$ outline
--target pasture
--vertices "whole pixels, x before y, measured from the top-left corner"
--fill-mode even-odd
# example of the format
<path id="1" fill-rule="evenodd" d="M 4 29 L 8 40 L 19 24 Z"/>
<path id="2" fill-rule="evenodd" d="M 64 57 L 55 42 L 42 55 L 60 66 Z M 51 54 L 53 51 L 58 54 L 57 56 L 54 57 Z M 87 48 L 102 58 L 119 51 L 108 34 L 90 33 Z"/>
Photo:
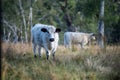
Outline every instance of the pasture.
<path id="1" fill-rule="evenodd" d="M 9 43 L 2 43 L 1 46 L 2 56 L 1 60 L 2 64 L 1 68 L 2 74 L 2 80 L 120 80 L 120 46 L 108 46 L 104 49 L 100 49 L 96 46 L 90 46 L 90 48 L 88 49 L 80 49 L 76 47 L 72 50 L 67 49 L 62 45 L 59 46 L 56 52 L 56 56 L 55 54 L 56 59 L 54 60 L 52 59 L 52 55 L 50 55 L 50 59 L 48 60 L 46 60 L 46 56 L 43 50 L 43 53 L 40 59 L 37 55 L 37 58 L 34 58 L 34 55 L 32 49 L 32 45 L 30 44 L 23 44 L 19 43 L 15 44 Z"/>

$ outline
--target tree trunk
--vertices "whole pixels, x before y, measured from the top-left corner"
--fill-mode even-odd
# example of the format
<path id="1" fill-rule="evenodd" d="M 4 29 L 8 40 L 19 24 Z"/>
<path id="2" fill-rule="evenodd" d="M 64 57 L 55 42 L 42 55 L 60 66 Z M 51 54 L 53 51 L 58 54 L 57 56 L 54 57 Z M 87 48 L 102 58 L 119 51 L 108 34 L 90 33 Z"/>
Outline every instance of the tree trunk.
<path id="1" fill-rule="evenodd" d="M 29 42 L 28 41 L 27 29 L 25 17 L 24 13 L 24 9 L 22 8 L 22 4 L 21 0 L 19 0 L 19 4 L 21 12 L 21 14 L 23 19 L 23 23 L 25 32 L 25 42 Z"/>
<path id="2" fill-rule="evenodd" d="M 104 48 L 104 22 L 103 17 L 104 19 L 104 0 L 102 0 L 101 3 L 100 11 L 100 15 L 98 25 L 98 44 L 100 48 Z"/>
<path id="3" fill-rule="evenodd" d="M 3 30 L 3 36 L 2 40 L 5 41 L 6 41 L 6 31 L 5 27 L 3 28 L 4 32 Z"/>
<path id="4" fill-rule="evenodd" d="M 75 28 L 73 24 L 72 25 L 72 21 L 70 15 L 66 12 L 65 14 L 64 12 L 64 17 L 67 25 L 67 29 L 68 31 L 75 32 Z"/>
<path id="5" fill-rule="evenodd" d="M 71 17 L 67 11 L 68 5 L 68 0 L 66 0 L 64 1 L 65 5 L 66 6 L 62 6 L 60 3 L 61 10 L 62 10 L 64 14 L 64 18 L 67 26 L 67 31 L 75 32 L 75 28 L 73 24 L 72 25 L 72 21 Z"/>
<path id="6" fill-rule="evenodd" d="M 15 25 L 15 29 L 14 29 L 16 34 L 14 34 L 14 38 L 13 43 L 17 43 L 18 41 L 18 35 L 17 34 L 18 32 L 16 28 L 17 28 L 15 24 L 14 27 Z"/>
<path id="7" fill-rule="evenodd" d="M 8 34 L 7 38 L 6 42 L 7 41 L 8 44 L 10 42 L 11 30 Z"/>
<path id="8" fill-rule="evenodd" d="M 22 33 L 23 35 L 22 26 L 21 24 L 20 33 L 20 40 L 23 44 L 23 38 Z"/>
<path id="9" fill-rule="evenodd" d="M 32 24 L 33 26 L 32 21 L 32 5 L 30 8 L 30 12 L 29 16 L 30 20 L 30 26 L 32 29 Z"/>
<path id="10" fill-rule="evenodd" d="M 30 41 L 32 41 L 31 36 L 31 32 L 30 32 L 32 28 L 33 24 L 32 23 L 32 0 L 30 0 L 30 9 L 29 16 L 30 28 L 29 30 L 30 34 Z"/>

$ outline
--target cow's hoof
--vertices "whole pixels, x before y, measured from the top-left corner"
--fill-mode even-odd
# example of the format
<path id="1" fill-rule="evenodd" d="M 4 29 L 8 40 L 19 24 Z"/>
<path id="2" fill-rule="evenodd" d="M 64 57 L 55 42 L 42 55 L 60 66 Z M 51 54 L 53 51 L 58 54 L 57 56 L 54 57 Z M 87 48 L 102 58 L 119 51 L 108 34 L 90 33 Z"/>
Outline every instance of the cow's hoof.
<path id="1" fill-rule="evenodd" d="M 25 56 L 25 54 L 22 55 Z"/>
<path id="2" fill-rule="evenodd" d="M 35 58 L 38 56 L 34 55 Z"/>

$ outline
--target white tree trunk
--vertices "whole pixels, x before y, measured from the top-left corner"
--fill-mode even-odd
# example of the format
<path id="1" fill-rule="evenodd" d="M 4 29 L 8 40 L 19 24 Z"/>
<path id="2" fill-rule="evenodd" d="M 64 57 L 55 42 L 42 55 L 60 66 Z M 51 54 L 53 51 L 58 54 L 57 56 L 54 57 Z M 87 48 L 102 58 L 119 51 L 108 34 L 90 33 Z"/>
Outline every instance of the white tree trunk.
<path id="1" fill-rule="evenodd" d="M 2 40 L 5 41 L 6 41 L 6 31 L 4 26 L 3 31 L 4 29 L 3 33 L 3 37 Z"/>
<path id="2" fill-rule="evenodd" d="M 10 42 L 11 30 L 8 34 L 8 36 L 6 41 L 7 43 Z"/>
<path id="3" fill-rule="evenodd" d="M 24 9 L 23 9 L 21 0 L 19 0 L 19 4 L 22 16 L 23 20 L 24 27 L 25 33 L 25 42 L 29 42 L 28 41 L 27 29 L 25 17 L 24 13 Z"/>
<path id="4" fill-rule="evenodd" d="M 32 34 L 30 34 L 31 32 L 30 31 L 32 27 L 33 23 L 32 25 L 32 3 L 33 5 L 32 0 L 29 0 L 30 7 L 29 8 L 30 11 L 29 11 L 28 24 L 29 28 L 28 26 L 29 33 L 29 36 Z M 31 37 L 30 37 L 29 38 L 31 42 Z"/>
<path id="5" fill-rule="evenodd" d="M 98 24 L 98 44 L 100 48 L 104 48 L 104 19 L 103 21 L 104 15 L 104 0 L 101 1 L 100 13 L 100 17 L 98 18 L 100 18 Z"/>
<path id="6" fill-rule="evenodd" d="M 21 33 L 20 38 L 20 39 L 23 44 L 23 38 L 22 33 L 23 35 L 22 26 L 21 24 L 20 35 Z"/>
<path id="7" fill-rule="evenodd" d="M 32 7 L 30 7 L 30 15 L 29 13 L 30 25 L 32 29 L 32 24 L 33 26 L 32 21 Z"/>
<path id="8" fill-rule="evenodd" d="M 33 25 L 32 22 L 32 5 L 30 8 L 30 12 L 29 16 L 30 20 L 30 30 L 31 30 Z M 30 41 L 32 41 L 32 38 L 30 36 Z M 31 2 L 31 4 L 32 4 L 32 3 Z"/>

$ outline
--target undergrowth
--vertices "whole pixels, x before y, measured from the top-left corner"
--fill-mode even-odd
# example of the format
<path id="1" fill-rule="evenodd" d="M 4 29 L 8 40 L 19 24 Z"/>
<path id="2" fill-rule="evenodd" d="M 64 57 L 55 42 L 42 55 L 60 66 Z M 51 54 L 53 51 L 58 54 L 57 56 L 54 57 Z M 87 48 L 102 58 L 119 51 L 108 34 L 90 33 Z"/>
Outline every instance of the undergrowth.
<path id="1" fill-rule="evenodd" d="M 57 50 L 55 57 L 56 57 L 55 60 L 52 59 L 52 55 L 51 55 L 49 60 L 46 60 L 45 52 L 43 51 L 42 57 L 40 59 L 39 57 L 35 58 L 33 57 L 33 53 L 31 44 L 23 44 L 19 43 L 15 44 L 9 43 L 2 43 L 2 60 L 2 80 L 120 80 L 120 46 L 107 46 L 105 50 L 100 49 L 96 46 L 91 46 L 90 48 L 86 49 L 75 48 L 74 51 L 65 48 L 64 46 L 60 45 Z"/>

